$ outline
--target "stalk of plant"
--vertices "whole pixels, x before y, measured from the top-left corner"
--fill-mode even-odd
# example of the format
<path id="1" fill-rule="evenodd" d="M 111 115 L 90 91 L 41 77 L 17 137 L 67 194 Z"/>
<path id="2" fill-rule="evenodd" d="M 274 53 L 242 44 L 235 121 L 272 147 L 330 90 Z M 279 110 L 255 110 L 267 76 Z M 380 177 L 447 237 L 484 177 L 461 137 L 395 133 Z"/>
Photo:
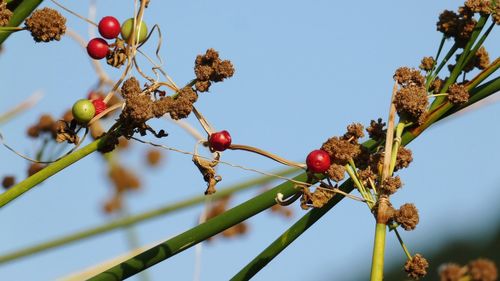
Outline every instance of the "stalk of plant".
<path id="1" fill-rule="evenodd" d="M 232 185 L 220 190 L 209 197 L 202 195 L 172 203 L 141 213 L 133 215 L 129 215 L 101 225 L 67 235 L 32 246 L 13 251 L 0 256 L 0 264 L 12 261 L 51 249 L 66 245 L 112 231 L 130 226 L 156 218 L 205 202 L 207 199 L 216 200 L 235 193 L 246 190 L 252 187 L 262 185 L 276 179 L 270 176 L 262 176 L 253 179 Z M 295 168 L 287 168 L 275 172 L 276 175 L 284 176 L 295 173 L 299 170 Z"/>

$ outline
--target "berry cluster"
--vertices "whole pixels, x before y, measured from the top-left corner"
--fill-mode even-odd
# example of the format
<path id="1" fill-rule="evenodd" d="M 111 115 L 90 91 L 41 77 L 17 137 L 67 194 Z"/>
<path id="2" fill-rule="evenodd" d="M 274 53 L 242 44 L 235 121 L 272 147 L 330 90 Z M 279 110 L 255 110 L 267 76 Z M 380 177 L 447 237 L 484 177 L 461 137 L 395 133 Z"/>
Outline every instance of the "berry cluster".
<path id="1" fill-rule="evenodd" d="M 110 54 L 110 46 L 105 39 L 116 39 L 120 33 L 123 40 L 128 41 L 131 37 L 133 28 L 134 20 L 133 18 L 126 20 L 121 26 L 118 20 L 114 17 L 110 16 L 106 16 L 101 19 L 98 25 L 98 29 L 100 34 L 103 38 L 98 37 L 90 40 L 87 45 L 87 51 L 90 57 L 94 59 L 98 60 L 102 59 L 106 57 Z M 139 43 L 145 42 L 148 30 L 146 24 L 142 21 L 139 28 L 136 32 L 136 37 Z"/>

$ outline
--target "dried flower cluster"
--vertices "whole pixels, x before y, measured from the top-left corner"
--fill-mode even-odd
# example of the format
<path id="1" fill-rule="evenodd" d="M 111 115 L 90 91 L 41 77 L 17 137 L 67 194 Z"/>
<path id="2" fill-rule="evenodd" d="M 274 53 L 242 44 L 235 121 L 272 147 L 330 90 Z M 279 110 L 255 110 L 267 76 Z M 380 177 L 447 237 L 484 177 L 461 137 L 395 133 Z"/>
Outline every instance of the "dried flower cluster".
<path id="1" fill-rule="evenodd" d="M 397 92 L 394 98 L 394 103 L 399 116 L 403 119 L 421 124 L 422 123 L 428 106 L 428 101 L 427 92 L 425 86 L 425 79 L 418 70 L 405 67 L 401 67 L 396 70 L 394 78 L 400 86 L 400 88 Z"/>
<path id="2" fill-rule="evenodd" d="M 461 266 L 457 264 L 453 263 L 444 264 L 440 266 L 439 271 L 440 281 L 458 281 L 462 280 L 481 281 L 494 281 L 498 280 L 498 271 L 496 266 L 494 262 L 490 260 L 481 258 L 471 261 L 467 266 Z"/>
<path id="3" fill-rule="evenodd" d="M 419 254 L 416 254 L 412 259 L 407 261 L 404 266 L 405 271 L 408 273 L 408 277 L 417 280 L 423 277 L 427 274 L 427 269 L 429 265 L 427 261 L 424 257 Z"/>
<path id="4" fill-rule="evenodd" d="M 196 77 L 195 87 L 197 91 L 202 92 L 208 91 L 210 86 L 212 82 L 219 82 L 234 75 L 234 68 L 232 64 L 229 60 L 220 60 L 218 52 L 213 49 L 208 49 L 204 55 L 198 55 L 195 61 L 195 65 L 194 69 Z"/>
<path id="5" fill-rule="evenodd" d="M 7 3 L 3 0 L 1 0 L 0 3 L 0 27 L 5 26 L 7 26 L 13 13 L 7 7 Z"/>
<path id="6" fill-rule="evenodd" d="M 36 42 L 47 42 L 55 40 L 59 41 L 61 37 L 66 31 L 66 18 L 62 16 L 59 12 L 53 9 L 45 7 L 47 8 L 39 9 L 34 11 L 30 17 L 26 19 L 25 23 L 26 27 L 30 32 Z"/>

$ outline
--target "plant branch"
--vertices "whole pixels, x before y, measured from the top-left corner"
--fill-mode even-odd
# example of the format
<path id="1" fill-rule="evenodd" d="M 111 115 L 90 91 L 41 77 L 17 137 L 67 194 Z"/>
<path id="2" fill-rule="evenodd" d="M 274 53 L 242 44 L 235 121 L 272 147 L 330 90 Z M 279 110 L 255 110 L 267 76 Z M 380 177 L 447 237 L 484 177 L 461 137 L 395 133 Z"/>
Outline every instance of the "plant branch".
<path id="1" fill-rule="evenodd" d="M 204 202 L 208 199 L 215 200 L 237 192 L 245 190 L 251 187 L 264 184 L 276 179 L 274 177 L 266 176 L 262 176 L 244 182 L 235 184 L 223 189 L 212 195 L 208 196 L 203 195 L 177 202 L 168 204 L 164 206 L 138 214 L 125 217 L 85 230 L 76 232 L 68 235 L 45 242 L 8 253 L 0 256 L 0 264 L 38 253 L 65 245 L 112 231 L 118 229 L 125 228 L 132 225 L 150 220 Z M 278 175 L 284 176 L 300 171 L 295 168 L 288 168 L 274 172 Z"/>

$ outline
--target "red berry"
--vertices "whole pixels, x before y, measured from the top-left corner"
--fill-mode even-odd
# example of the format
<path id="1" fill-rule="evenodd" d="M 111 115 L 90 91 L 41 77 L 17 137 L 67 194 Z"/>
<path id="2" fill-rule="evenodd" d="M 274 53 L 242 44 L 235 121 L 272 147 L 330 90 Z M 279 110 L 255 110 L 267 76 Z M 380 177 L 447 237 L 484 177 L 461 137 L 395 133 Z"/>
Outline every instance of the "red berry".
<path id="1" fill-rule="evenodd" d="M 99 98 L 91 100 L 95 108 L 95 115 L 97 115 L 104 111 L 107 107 L 106 103 L 105 103 L 103 98 L 99 97 Z"/>
<path id="2" fill-rule="evenodd" d="M 100 38 L 94 38 L 89 41 L 87 47 L 87 51 L 90 57 L 94 59 L 101 59 L 107 56 L 107 55 L 109 51 L 109 46 L 107 42 L 104 39 Z"/>
<path id="3" fill-rule="evenodd" d="M 223 131 L 217 132 L 210 135 L 209 140 L 209 144 L 212 149 L 216 151 L 223 151 L 227 149 L 231 144 L 231 137 L 228 131 L 224 130 Z"/>
<path id="4" fill-rule="evenodd" d="M 330 157 L 328 153 L 322 150 L 315 150 L 311 152 L 310 152 L 306 159 L 306 163 L 309 170 L 315 173 L 323 173 L 327 171 L 331 164 L 331 162 Z"/>
<path id="5" fill-rule="evenodd" d="M 110 16 L 106 16 L 101 19 L 98 25 L 98 29 L 101 36 L 107 39 L 113 39 L 117 37 L 120 33 L 121 31 L 121 27 L 119 21 L 114 17 Z"/>

